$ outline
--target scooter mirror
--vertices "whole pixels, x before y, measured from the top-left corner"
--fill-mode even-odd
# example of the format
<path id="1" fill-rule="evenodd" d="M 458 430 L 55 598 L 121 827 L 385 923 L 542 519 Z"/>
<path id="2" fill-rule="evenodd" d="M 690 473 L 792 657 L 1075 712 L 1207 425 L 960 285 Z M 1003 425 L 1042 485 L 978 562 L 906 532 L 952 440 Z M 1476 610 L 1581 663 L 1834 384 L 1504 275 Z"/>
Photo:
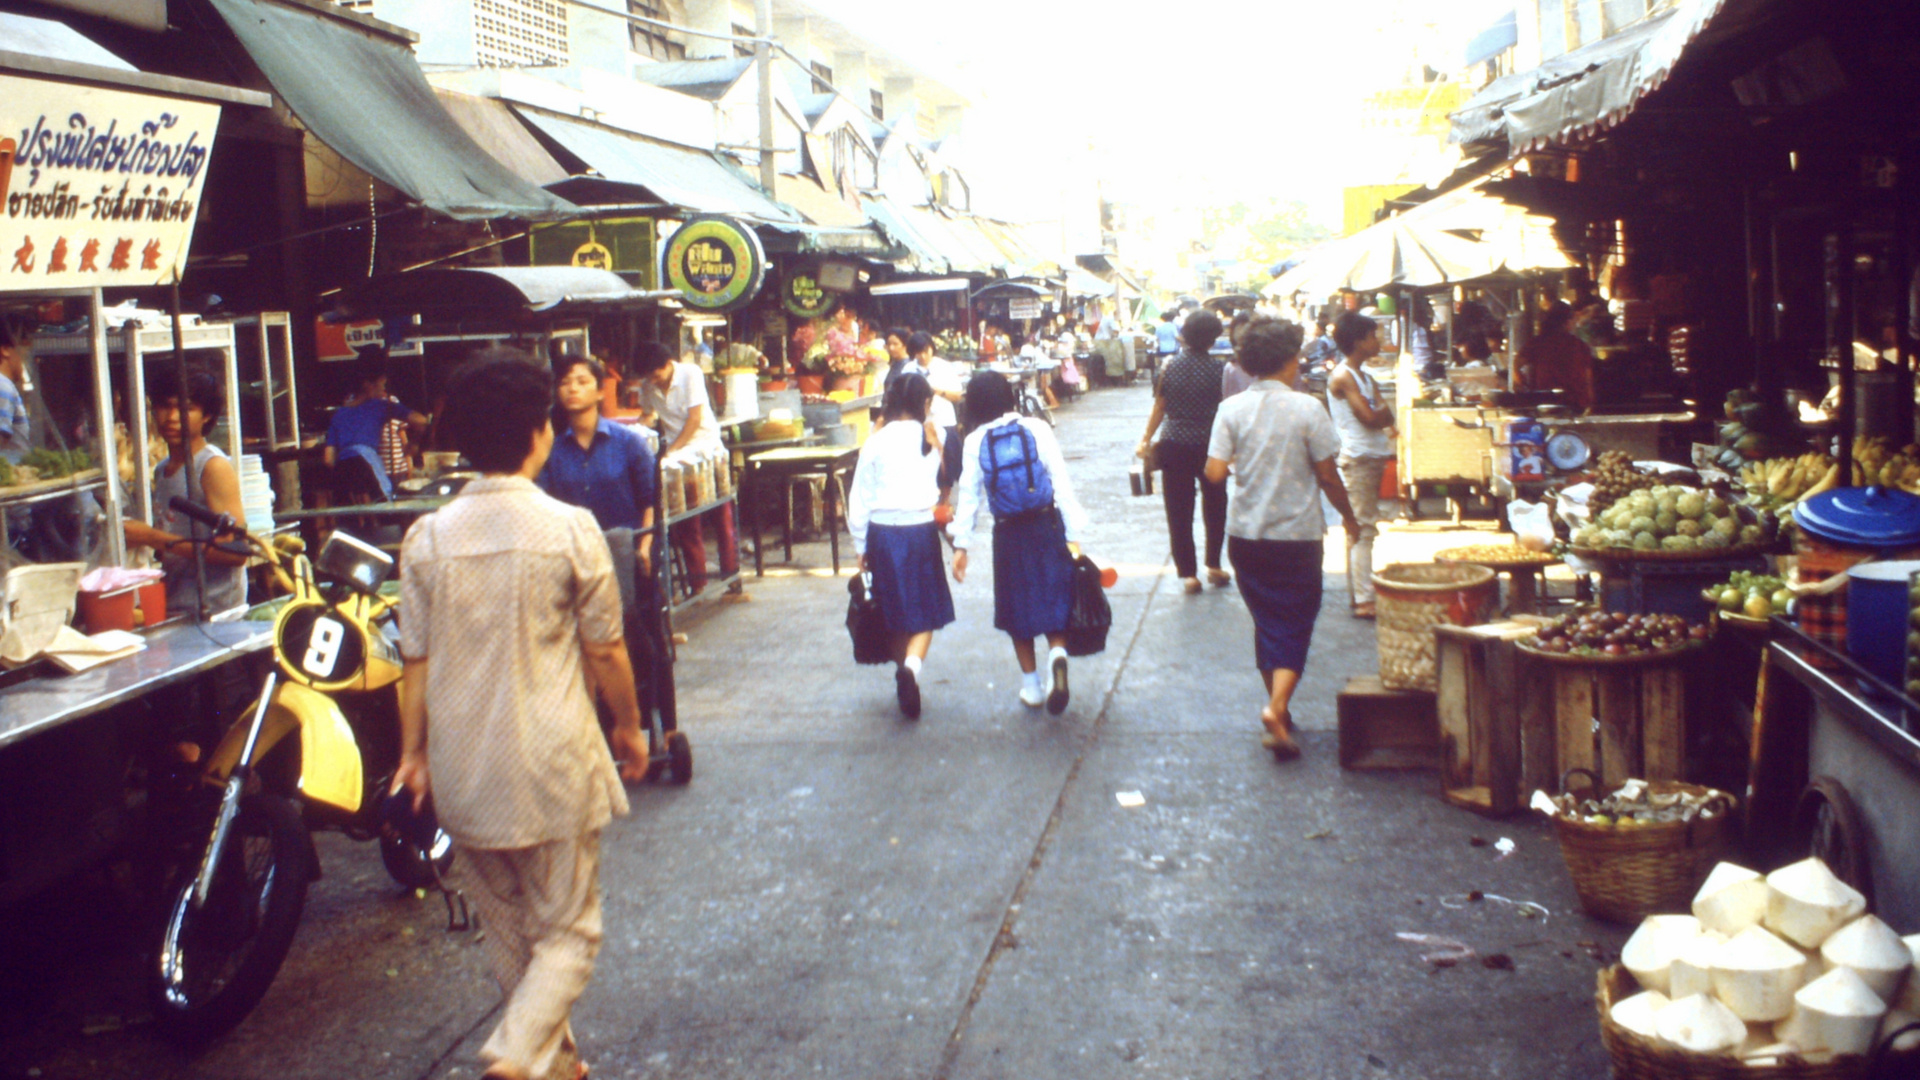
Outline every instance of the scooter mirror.
<path id="1" fill-rule="evenodd" d="M 335 530 L 323 545 L 314 565 L 321 574 L 347 584 L 359 591 L 373 594 L 392 573 L 395 563 L 391 556 L 343 531 Z"/>

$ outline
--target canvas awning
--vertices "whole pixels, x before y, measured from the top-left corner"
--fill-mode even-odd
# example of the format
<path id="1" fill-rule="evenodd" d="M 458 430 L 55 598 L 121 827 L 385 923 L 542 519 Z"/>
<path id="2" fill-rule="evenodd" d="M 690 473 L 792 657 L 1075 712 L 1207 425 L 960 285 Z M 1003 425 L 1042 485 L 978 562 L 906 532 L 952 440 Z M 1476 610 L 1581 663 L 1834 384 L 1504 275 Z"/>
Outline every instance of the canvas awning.
<path id="1" fill-rule="evenodd" d="M 878 296 L 909 295 L 959 291 L 968 289 L 971 284 L 971 279 L 959 277 L 896 282 L 872 286 L 869 290 L 870 295 Z"/>
<path id="2" fill-rule="evenodd" d="M 568 266 L 428 268 L 374 277 L 349 286 L 334 298 L 335 308 L 351 318 L 420 314 L 429 318 L 542 314 L 565 308 L 644 304 L 674 294 L 671 290 L 651 292 L 636 290 L 614 271 Z"/>
<path id="3" fill-rule="evenodd" d="M 1617 124 L 1628 116 L 1643 96 L 1662 85 L 1685 50 L 1721 10 L 1728 0 L 1681 0 L 1675 6 L 1625 30 L 1547 61 L 1536 69 L 1496 79 L 1453 114 L 1452 142 L 1469 144 L 1503 136 L 1514 156 L 1572 137 L 1588 135 Z"/>
<path id="4" fill-rule="evenodd" d="M 453 218 L 469 220 L 506 217 L 550 221 L 576 215 L 577 208 L 515 174 L 481 148 L 441 105 L 405 41 L 343 15 L 267 0 L 209 0 L 282 100 L 314 136 L 361 170 L 432 209 Z"/>
<path id="5" fill-rule="evenodd" d="M 568 179 L 569 174 L 513 114 L 507 104 L 499 99 L 462 93 L 435 86 L 435 92 L 443 106 L 461 127 L 487 152 L 522 178 L 541 187 Z"/>
<path id="6" fill-rule="evenodd" d="M 521 117 L 570 155 L 610 180 L 642 186 L 661 200 L 693 212 L 737 215 L 764 221 L 797 222 L 798 216 L 767 197 L 709 152 L 650 141 L 609 128 L 549 115 L 529 108 L 515 108 Z"/>
<path id="7" fill-rule="evenodd" d="M 188 99 L 263 107 L 272 106 L 272 96 L 252 90 L 141 71 L 115 54 L 59 21 L 0 11 L 0 71 L 83 84 L 91 84 Z"/>

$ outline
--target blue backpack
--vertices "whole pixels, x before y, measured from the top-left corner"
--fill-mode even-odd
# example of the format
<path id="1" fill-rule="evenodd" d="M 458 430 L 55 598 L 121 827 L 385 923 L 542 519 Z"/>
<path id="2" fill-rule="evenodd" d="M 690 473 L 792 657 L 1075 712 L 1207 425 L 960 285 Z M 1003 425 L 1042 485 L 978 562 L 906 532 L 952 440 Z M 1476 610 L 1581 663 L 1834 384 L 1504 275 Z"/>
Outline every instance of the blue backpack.
<path id="1" fill-rule="evenodd" d="M 980 446 L 980 464 L 985 474 L 990 508 L 997 519 L 1003 519 L 1052 506 L 1054 500 L 1053 485 L 1044 463 L 1040 460 L 1036 440 L 1023 424 L 1016 422 L 986 430 Z"/>

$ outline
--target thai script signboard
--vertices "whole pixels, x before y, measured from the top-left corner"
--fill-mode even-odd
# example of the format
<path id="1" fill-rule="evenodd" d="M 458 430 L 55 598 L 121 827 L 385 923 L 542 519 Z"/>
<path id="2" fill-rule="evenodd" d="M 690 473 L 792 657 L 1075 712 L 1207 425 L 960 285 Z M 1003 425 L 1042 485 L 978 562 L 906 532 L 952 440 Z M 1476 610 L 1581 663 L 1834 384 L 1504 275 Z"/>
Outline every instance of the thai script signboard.
<path id="1" fill-rule="evenodd" d="M 57 288 L 158 285 L 175 281 L 185 265 L 219 117 L 218 105 L 34 79 L 0 75 L 0 293 Z"/>

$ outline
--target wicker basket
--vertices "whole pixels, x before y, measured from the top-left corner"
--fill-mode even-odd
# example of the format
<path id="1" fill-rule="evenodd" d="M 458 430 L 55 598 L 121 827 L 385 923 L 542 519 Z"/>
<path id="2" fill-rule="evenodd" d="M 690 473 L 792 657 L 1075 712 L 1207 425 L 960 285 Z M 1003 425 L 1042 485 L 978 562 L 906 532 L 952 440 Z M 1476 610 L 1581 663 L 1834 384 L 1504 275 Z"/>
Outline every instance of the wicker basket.
<path id="1" fill-rule="evenodd" d="M 1627 825 L 1592 823 L 1557 815 L 1553 819 L 1563 855 L 1583 909 L 1593 917 L 1632 925 L 1654 913 L 1686 913 L 1694 895 L 1731 845 L 1735 816 L 1731 806 L 1709 818 Z M 1695 795 L 1725 794 L 1710 788 L 1670 781 L 1651 781 L 1648 788 L 1655 794 L 1683 792 Z"/>
<path id="2" fill-rule="evenodd" d="M 1388 689 L 1436 691 L 1437 687 L 1434 626 L 1444 624 L 1463 626 L 1482 624 L 1498 601 L 1497 573 L 1468 563 L 1391 564 L 1375 572 L 1372 579 L 1376 591 L 1377 634 L 1381 681 Z"/>
<path id="3" fill-rule="evenodd" d="M 1812 1062 L 1794 1056 L 1774 1065 L 1748 1065 L 1734 1056 L 1692 1053 L 1667 1046 L 1615 1024 L 1610 1015 L 1613 1004 L 1640 991 L 1632 975 L 1617 964 L 1599 972 L 1596 996 L 1602 1040 L 1611 1059 L 1614 1080 L 1869 1080 L 1920 1075 L 1920 1051 L 1883 1054 L 1878 1063 L 1866 1056 L 1845 1055 Z"/>

